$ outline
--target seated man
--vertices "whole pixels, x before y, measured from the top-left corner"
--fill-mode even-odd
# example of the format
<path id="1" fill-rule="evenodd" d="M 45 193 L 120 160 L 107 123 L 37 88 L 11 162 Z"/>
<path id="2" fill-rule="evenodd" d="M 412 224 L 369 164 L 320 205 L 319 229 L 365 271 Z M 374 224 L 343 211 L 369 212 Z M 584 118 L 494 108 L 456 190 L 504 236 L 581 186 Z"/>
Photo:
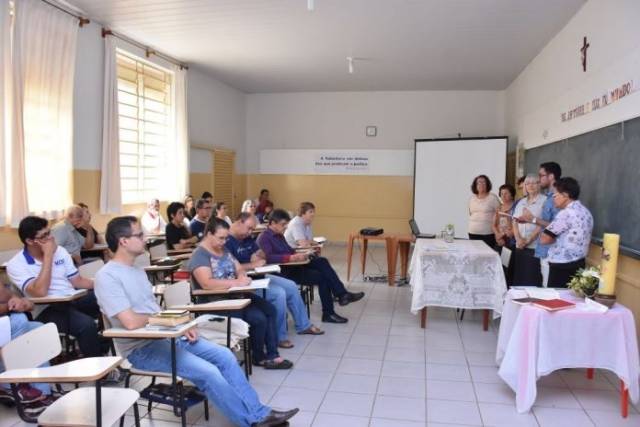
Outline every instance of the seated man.
<path id="1" fill-rule="evenodd" d="M 297 334 L 303 334 L 320 335 L 325 333 L 311 324 L 298 289 L 296 283 L 286 278 L 274 275 L 266 275 L 270 280 L 266 295 L 266 299 L 276 307 L 279 347 L 288 348 L 294 347 L 287 335 L 287 307 L 289 308 L 295 323 Z M 266 265 L 264 254 L 260 249 L 251 235 L 257 224 L 255 216 L 245 212 L 240 214 L 230 227 L 229 234 L 225 246 L 241 265 L 247 270 Z"/>
<path id="2" fill-rule="evenodd" d="M 52 236 L 46 219 L 34 216 L 29 216 L 22 219 L 19 225 L 18 232 L 20 239 L 24 245 L 24 249 L 16 254 L 7 264 L 7 273 L 14 284 L 28 297 L 63 296 L 71 295 L 78 289 L 90 289 L 89 293 L 81 298 L 69 303 L 50 304 L 35 319 L 43 323 L 54 322 L 60 332 L 67 332 L 76 338 L 82 354 L 86 357 L 97 357 L 103 354 L 95 320 L 99 315 L 99 310 L 93 291 L 93 281 L 82 277 L 74 265 L 68 252 L 63 248 L 57 245 Z"/>
<path id="3" fill-rule="evenodd" d="M 168 249 L 185 249 L 193 246 L 198 241 L 197 237 L 191 235 L 189 231 L 184 224 L 184 219 L 185 215 L 184 210 L 184 205 L 179 202 L 171 202 L 167 208 L 167 215 L 169 222 L 165 229 L 166 244 Z"/>
<path id="4" fill-rule="evenodd" d="M 315 215 L 315 206 L 310 202 L 302 202 L 298 210 L 298 214 L 290 221 L 284 234 L 285 239 L 289 245 L 294 248 L 299 247 L 308 247 L 314 245 L 311 224 Z"/>
<path id="5" fill-rule="evenodd" d="M 229 349 L 198 338 L 196 330 L 191 329 L 177 343 L 177 374 L 195 384 L 207 397 L 236 426 L 279 426 L 297 413 L 298 409 L 283 412 L 275 411 L 260 403 L 258 396 L 246 379 L 233 354 Z M 143 328 L 148 322 L 149 315 L 161 310 L 153 294 L 145 272 L 134 265 L 135 259 L 146 250 L 140 226 L 134 216 L 113 218 L 107 226 L 106 237 L 110 250 L 116 255 L 96 275 L 96 292 L 101 309 L 114 327 L 130 329 Z M 137 369 L 171 373 L 170 340 L 116 339 L 115 342 L 122 354 Z"/>
<path id="6" fill-rule="evenodd" d="M 152 199 L 148 202 L 146 211 L 143 215 L 141 219 L 141 226 L 143 231 L 145 235 L 154 234 L 161 234 L 165 232 L 166 223 L 160 214 L 159 210 L 160 208 L 160 204 L 158 199 Z"/>
<path id="7" fill-rule="evenodd" d="M 227 290 L 232 287 L 248 285 L 251 281 L 235 259 L 226 249 L 224 245 L 228 235 L 229 226 L 225 221 L 212 217 L 208 222 L 204 237 L 201 243 L 191 256 L 188 267 L 192 275 L 194 289 Z M 281 357 L 278 352 L 278 348 L 276 321 L 276 310 L 272 304 L 251 292 L 245 298 L 250 298 L 252 302 L 245 310 L 245 320 L 250 326 L 250 332 L 252 350 L 253 364 L 269 369 L 290 369 L 293 365 L 290 361 Z"/>
<path id="8" fill-rule="evenodd" d="M 353 293 L 348 292 L 327 259 L 314 254 L 302 253 L 295 253 L 294 249 L 289 246 L 283 235 L 290 220 L 289 214 L 281 209 L 275 209 L 272 214 L 266 230 L 259 235 L 256 243 L 265 254 L 267 263 L 284 263 L 309 260 L 309 264 L 282 268 L 282 275 L 296 282 L 318 285 L 323 310 L 322 321 L 332 323 L 346 323 L 348 319 L 334 313 L 333 296 L 337 297 L 341 306 L 357 301 L 364 297 L 364 292 Z"/>
<path id="9" fill-rule="evenodd" d="M 33 310 L 33 305 L 28 299 L 22 298 L 12 293 L 9 288 L 0 283 L 0 319 L 8 315 L 10 331 L 10 338 L 14 339 L 42 325 L 42 323 L 38 322 L 30 321 L 24 313 Z M 35 418 L 49 406 L 55 399 L 52 394 L 49 384 L 43 383 L 36 383 L 32 385 L 26 384 L 18 384 L 18 396 L 23 406 L 25 414 L 31 417 Z M 14 396 L 8 384 L 2 384 L 0 387 L 0 402 L 11 405 L 15 403 Z M 4 372 L 4 368 L 0 359 L 0 372 Z M 42 366 L 48 366 L 48 362 L 46 364 Z M 0 341 L 0 347 L 3 345 Z"/>
<path id="10" fill-rule="evenodd" d="M 208 221 L 211 216 L 212 210 L 212 205 L 206 199 L 202 198 L 196 202 L 196 213 L 195 217 L 191 220 L 190 225 L 190 229 L 191 235 L 197 237 L 198 241 L 202 240 L 204 236 L 206 226 Z"/>
<path id="11" fill-rule="evenodd" d="M 79 201 L 78 206 L 83 209 L 83 219 L 81 223 L 75 227 L 78 233 L 84 237 L 84 243 L 83 248 L 84 250 L 91 249 L 97 244 L 104 243 L 96 229 L 91 225 L 91 213 L 87 205 Z M 93 255 L 89 253 L 83 252 L 81 254 L 83 259 L 88 258 Z"/>
<path id="12" fill-rule="evenodd" d="M 80 226 L 84 221 L 84 210 L 79 206 L 72 206 L 67 209 L 65 219 L 54 226 L 51 231 L 56 243 L 67 251 L 71 256 L 76 265 L 82 265 L 81 252 L 84 246 L 85 239 L 76 228 Z"/>

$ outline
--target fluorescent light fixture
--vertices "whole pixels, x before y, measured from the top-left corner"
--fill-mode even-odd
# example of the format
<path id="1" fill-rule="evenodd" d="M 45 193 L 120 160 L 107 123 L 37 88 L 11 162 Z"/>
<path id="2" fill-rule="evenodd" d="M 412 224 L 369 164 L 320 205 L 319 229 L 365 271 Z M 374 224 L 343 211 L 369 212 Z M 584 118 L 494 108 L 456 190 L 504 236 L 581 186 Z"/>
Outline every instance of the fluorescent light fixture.
<path id="1" fill-rule="evenodd" d="M 352 57 L 347 57 L 348 69 L 349 74 L 353 74 L 354 72 L 354 58 Z"/>
<path id="2" fill-rule="evenodd" d="M 309 11 L 314 11 L 314 0 L 307 0 L 307 7 Z"/>

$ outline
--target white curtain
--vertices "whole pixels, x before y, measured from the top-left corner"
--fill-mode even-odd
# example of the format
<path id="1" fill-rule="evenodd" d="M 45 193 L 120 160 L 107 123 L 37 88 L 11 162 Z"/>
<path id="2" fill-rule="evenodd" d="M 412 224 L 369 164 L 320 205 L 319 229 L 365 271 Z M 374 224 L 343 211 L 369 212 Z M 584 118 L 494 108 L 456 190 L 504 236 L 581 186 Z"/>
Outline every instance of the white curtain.
<path id="1" fill-rule="evenodd" d="M 0 138 L 0 226 L 8 225 L 16 227 L 21 219 L 28 213 L 24 168 L 24 149 L 22 133 L 22 116 L 15 114 L 13 75 L 14 77 L 11 49 L 11 41 L 13 29 L 13 21 L 9 13 L 10 5 L 8 0 L 0 0 Z M 19 129 L 15 129 L 17 120 Z"/>
<path id="2" fill-rule="evenodd" d="M 100 198 L 100 213 L 105 214 L 120 214 L 122 207 L 120 171 L 119 134 L 118 111 L 118 100 L 116 54 L 116 44 L 114 38 L 110 36 L 104 37 L 105 45 L 104 97 L 103 128 L 102 155 Z"/>
<path id="3" fill-rule="evenodd" d="M 28 209 L 32 213 L 50 218 L 59 217 L 72 200 L 73 118 L 73 95 L 78 25 L 78 20 L 38 0 L 20 0 L 15 3 L 15 24 L 13 50 L 13 63 L 14 105 L 15 117 L 13 129 L 13 145 L 19 152 L 21 136 L 24 148 L 24 174 L 26 178 Z"/>
<path id="4" fill-rule="evenodd" d="M 168 183 L 171 190 L 167 196 L 167 200 L 183 200 L 188 191 L 189 183 L 189 148 L 188 125 L 187 98 L 187 71 L 178 66 L 174 66 L 174 73 L 173 96 L 174 103 L 173 114 L 173 127 L 174 143 L 169 145 L 169 154 L 170 164 L 175 171 L 175 175 L 172 183 Z"/>

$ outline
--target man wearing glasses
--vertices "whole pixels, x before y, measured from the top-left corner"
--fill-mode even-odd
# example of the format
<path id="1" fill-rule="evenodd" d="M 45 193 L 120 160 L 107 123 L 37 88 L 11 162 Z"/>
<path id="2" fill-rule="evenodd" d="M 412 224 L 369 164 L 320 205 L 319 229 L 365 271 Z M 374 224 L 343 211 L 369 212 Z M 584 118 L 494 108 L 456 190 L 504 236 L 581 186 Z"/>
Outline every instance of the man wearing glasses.
<path id="1" fill-rule="evenodd" d="M 28 297 L 67 296 L 75 293 L 77 289 L 90 289 L 87 295 L 72 302 L 53 304 L 48 306 L 38 314 L 36 320 L 45 323 L 54 322 L 60 331 L 65 331 L 76 338 L 82 354 L 86 357 L 102 356 L 101 346 L 95 321 L 100 313 L 93 291 L 93 281 L 81 276 L 68 252 L 57 244 L 52 236 L 46 219 L 34 216 L 28 216 L 21 220 L 18 230 L 20 240 L 24 245 L 24 249 L 16 254 L 7 264 L 7 272 L 12 282 Z"/>
<path id="2" fill-rule="evenodd" d="M 202 240 L 205 230 L 206 225 L 211 215 L 212 209 L 212 205 L 207 199 L 201 198 L 196 203 L 195 210 L 196 208 L 196 214 L 194 218 L 190 221 L 190 227 L 191 235 L 197 237 L 198 241 Z"/>

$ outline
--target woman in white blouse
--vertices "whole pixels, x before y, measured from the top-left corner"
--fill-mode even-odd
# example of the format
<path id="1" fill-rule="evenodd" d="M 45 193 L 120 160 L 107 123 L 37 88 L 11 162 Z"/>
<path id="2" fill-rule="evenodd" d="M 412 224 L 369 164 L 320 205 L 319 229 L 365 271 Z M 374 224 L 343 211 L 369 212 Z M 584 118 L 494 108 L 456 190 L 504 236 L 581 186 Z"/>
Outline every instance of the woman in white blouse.
<path id="1" fill-rule="evenodd" d="M 474 240 L 483 240 L 491 249 L 495 248 L 496 242 L 493 227 L 495 215 L 500 206 L 500 202 L 497 196 L 491 192 L 492 185 L 490 179 L 485 175 L 480 175 L 473 179 L 471 187 L 472 195 L 469 201 L 469 224 L 468 231 L 469 239 Z"/>
<path id="2" fill-rule="evenodd" d="M 542 278 L 540 266 L 540 259 L 535 256 L 535 249 L 537 240 L 542 228 L 538 225 L 532 223 L 520 222 L 514 221 L 513 230 L 516 242 L 514 269 L 513 285 L 528 286 L 542 286 Z M 525 208 L 535 216 L 541 216 L 543 207 L 547 197 L 540 193 L 539 176 L 531 174 L 526 176 L 524 183 L 527 196 L 519 201 L 515 207 L 514 212 L 514 217 L 521 218 Z"/>

